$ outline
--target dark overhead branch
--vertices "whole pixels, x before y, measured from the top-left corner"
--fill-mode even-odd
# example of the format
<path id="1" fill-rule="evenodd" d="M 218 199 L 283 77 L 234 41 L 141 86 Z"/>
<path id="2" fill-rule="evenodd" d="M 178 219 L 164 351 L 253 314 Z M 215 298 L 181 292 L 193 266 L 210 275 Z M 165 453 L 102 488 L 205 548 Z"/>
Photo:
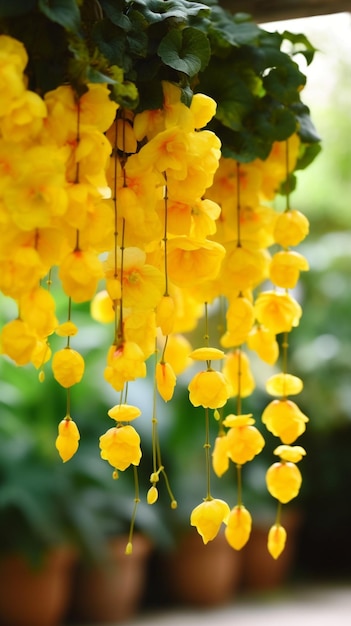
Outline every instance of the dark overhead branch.
<path id="1" fill-rule="evenodd" d="M 351 12 L 351 0 L 219 0 L 220 5 L 226 9 L 234 13 L 243 12 L 251 14 L 256 22 L 266 22 L 280 20 L 291 19 L 345 12 Z"/>

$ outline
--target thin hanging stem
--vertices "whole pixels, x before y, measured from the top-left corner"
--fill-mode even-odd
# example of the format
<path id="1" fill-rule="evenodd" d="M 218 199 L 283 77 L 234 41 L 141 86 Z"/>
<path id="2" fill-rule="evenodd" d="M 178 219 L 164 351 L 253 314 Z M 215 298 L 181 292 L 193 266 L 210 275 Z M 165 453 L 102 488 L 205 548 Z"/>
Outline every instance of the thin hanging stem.
<path id="1" fill-rule="evenodd" d="M 289 145 L 288 140 L 286 140 L 285 145 L 285 155 L 286 177 L 286 211 L 289 211 L 291 207 L 290 206 L 290 197 L 291 191 L 290 186 L 289 171 L 290 167 L 289 162 Z"/>
<path id="2" fill-rule="evenodd" d="M 238 506 L 242 506 L 242 466 L 239 464 L 236 465 L 237 483 L 237 502 Z"/>
<path id="3" fill-rule="evenodd" d="M 211 449 L 210 439 L 209 416 L 209 411 L 207 407 L 205 410 L 205 444 L 204 444 L 206 464 L 206 473 L 207 491 L 206 501 L 212 500 L 210 485 L 211 465 L 210 449 Z"/>

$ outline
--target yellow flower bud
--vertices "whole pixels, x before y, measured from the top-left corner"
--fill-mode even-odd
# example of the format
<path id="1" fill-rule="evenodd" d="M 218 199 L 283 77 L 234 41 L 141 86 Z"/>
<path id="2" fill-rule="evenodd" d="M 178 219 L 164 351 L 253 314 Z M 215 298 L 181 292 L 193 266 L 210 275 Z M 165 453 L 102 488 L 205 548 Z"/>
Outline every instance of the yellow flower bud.
<path id="1" fill-rule="evenodd" d="M 76 424 L 70 417 L 67 417 L 61 421 L 58 428 L 58 436 L 55 444 L 61 458 L 65 462 L 72 458 L 78 448 L 80 436 L 79 431 Z"/>
<path id="2" fill-rule="evenodd" d="M 100 437 L 101 458 L 108 461 L 111 466 L 119 470 L 123 471 L 132 464 L 139 465 L 142 454 L 140 447 L 140 437 L 134 428 L 128 424 L 124 426 L 110 428 L 105 434 Z"/>
<path id="3" fill-rule="evenodd" d="M 160 362 L 156 366 L 156 380 L 157 390 L 165 402 L 169 401 L 173 396 L 174 390 L 176 383 L 176 377 L 170 363 Z"/>
<path id="4" fill-rule="evenodd" d="M 231 393 L 231 387 L 223 374 L 217 371 L 210 370 L 197 373 L 193 378 L 188 386 L 190 402 L 195 406 L 201 406 L 214 409 L 219 408 L 225 405 Z"/>
<path id="5" fill-rule="evenodd" d="M 115 406 L 108 410 L 108 414 L 111 418 L 116 420 L 116 422 L 120 422 L 131 421 L 135 419 L 141 415 L 141 410 L 137 407 L 132 405 L 124 404 L 115 405 Z"/>
<path id="6" fill-rule="evenodd" d="M 194 360 L 202 361 L 208 361 L 222 359 L 225 357 L 225 353 L 223 351 L 216 348 L 207 347 L 204 347 L 193 350 L 188 356 Z"/>
<path id="7" fill-rule="evenodd" d="M 267 380 L 266 385 L 266 390 L 270 395 L 287 397 L 286 396 L 299 394 L 303 388 L 303 381 L 299 378 L 295 376 L 289 374 L 283 373 L 279 373 L 272 376 Z"/>
<path id="8" fill-rule="evenodd" d="M 174 328 L 175 318 L 176 315 L 174 299 L 170 296 L 163 296 L 156 308 L 156 325 L 161 328 L 162 334 L 166 336 L 172 333 Z"/>
<path id="9" fill-rule="evenodd" d="M 212 499 L 210 500 L 206 500 L 193 509 L 190 519 L 191 525 L 196 527 L 197 531 L 201 536 L 205 544 L 214 539 L 218 534 L 221 524 L 226 521 L 230 511 L 228 504 L 224 501 L 219 499 Z"/>
<path id="10" fill-rule="evenodd" d="M 309 233 L 309 222 L 305 215 L 296 210 L 289 210 L 279 215 L 276 221 L 274 229 L 274 236 L 275 242 L 285 247 L 294 246 L 298 245 Z"/>
<path id="11" fill-rule="evenodd" d="M 236 550 L 240 550 L 247 542 L 251 533 L 252 519 L 248 510 L 242 505 L 236 505 L 230 512 L 227 522 L 225 533 L 226 538 L 230 546 Z"/>
<path id="12" fill-rule="evenodd" d="M 268 550 L 271 555 L 274 559 L 277 559 L 283 551 L 285 547 L 287 535 L 285 528 L 278 524 L 274 524 L 270 529 L 268 535 L 268 540 L 267 544 Z"/>
<path id="13" fill-rule="evenodd" d="M 157 501 L 158 497 L 158 491 L 157 489 L 154 485 L 150 487 L 147 493 L 147 503 L 151 505 L 155 503 Z"/>
<path id="14" fill-rule="evenodd" d="M 245 426 L 231 427 L 227 433 L 227 448 L 229 457 L 234 463 L 242 465 L 251 460 L 258 454 L 261 452 L 265 444 L 264 438 L 255 426 L 249 425 L 243 425 Z"/>
<path id="15" fill-rule="evenodd" d="M 90 307 L 90 312 L 93 319 L 101 323 L 108 323 L 114 321 L 115 317 L 115 310 L 113 306 L 113 302 L 110 296 L 106 290 L 98 292 L 94 297 L 91 302 Z"/>
<path id="16" fill-rule="evenodd" d="M 273 291 L 266 291 L 260 293 L 255 302 L 254 308 L 256 318 L 258 322 L 276 334 L 284 332 L 289 332 L 294 327 L 298 326 L 302 312 L 301 306 L 298 303 L 289 293 L 280 293 Z"/>
<path id="17" fill-rule="evenodd" d="M 256 351 L 258 355 L 262 360 L 272 366 L 277 361 L 279 354 L 279 348 L 275 333 L 267 328 L 260 325 L 254 327 L 250 332 L 247 339 L 247 344 L 250 349 Z"/>
<path id="18" fill-rule="evenodd" d="M 75 384 L 80 382 L 83 376 L 85 366 L 83 357 L 76 351 L 71 348 L 65 348 L 60 350 L 54 354 L 52 362 L 52 369 L 54 377 L 60 385 L 66 388 L 73 386 Z"/>
<path id="19" fill-rule="evenodd" d="M 69 337 L 73 336 L 77 334 L 78 330 L 77 326 L 71 321 L 69 320 L 59 325 L 55 330 L 55 332 L 58 336 L 63 337 Z"/>
<path id="20" fill-rule="evenodd" d="M 37 340 L 35 335 L 29 328 L 27 324 L 20 319 L 16 319 L 5 324 L 1 332 L 0 339 L 0 351 L 8 356 L 18 365 L 24 365 L 30 362 L 32 355 L 37 343 Z"/>
<path id="21" fill-rule="evenodd" d="M 306 454 L 305 449 L 301 446 L 280 445 L 274 450 L 273 454 L 280 456 L 281 460 L 288 461 L 295 463 L 299 462 Z"/>
<path id="22" fill-rule="evenodd" d="M 229 466 L 229 459 L 228 454 L 227 439 L 225 435 L 223 435 L 216 438 L 212 455 L 212 461 L 213 469 L 216 475 L 220 477 L 228 470 Z"/>
<path id="23" fill-rule="evenodd" d="M 231 396 L 239 396 L 243 398 L 251 395 L 255 387 L 255 381 L 251 371 L 249 358 L 246 353 L 239 349 L 227 354 L 222 370 L 224 375 L 232 387 Z"/>
<path id="24" fill-rule="evenodd" d="M 284 444 L 291 444 L 305 431 L 307 422 L 309 421 L 307 416 L 302 413 L 297 405 L 293 401 L 286 399 L 277 400 L 279 399 L 271 401 L 264 410 L 262 416 L 262 421 L 270 432 L 281 439 Z"/>
<path id="25" fill-rule="evenodd" d="M 304 256 L 292 250 L 284 250 L 275 253 L 271 261 L 269 271 L 270 278 L 274 285 L 287 289 L 293 289 L 296 285 L 299 279 L 300 271 L 307 271 L 309 268 L 309 264 Z"/>
<path id="26" fill-rule="evenodd" d="M 268 491 L 271 495 L 282 503 L 287 503 L 298 495 L 302 481 L 302 477 L 298 468 L 294 463 L 288 462 L 277 462 L 269 467 L 266 474 L 266 482 Z"/>

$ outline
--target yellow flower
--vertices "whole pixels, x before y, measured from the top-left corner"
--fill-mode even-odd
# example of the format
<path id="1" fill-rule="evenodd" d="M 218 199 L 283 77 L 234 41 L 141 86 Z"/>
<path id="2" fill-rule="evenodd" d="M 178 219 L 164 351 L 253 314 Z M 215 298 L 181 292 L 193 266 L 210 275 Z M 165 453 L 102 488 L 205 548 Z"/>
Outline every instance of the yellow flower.
<path id="1" fill-rule="evenodd" d="M 78 331 L 78 327 L 70 320 L 59 325 L 55 330 L 55 332 L 58 336 L 63 337 L 70 337 L 76 335 Z"/>
<path id="2" fill-rule="evenodd" d="M 281 460 L 288 461 L 295 463 L 299 462 L 306 454 L 306 452 L 304 448 L 300 446 L 279 445 L 274 451 L 274 454 L 280 456 Z"/>
<path id="3" fill-rule="evenodd" d="M 116 420 L 116 422 L 120 422 L 131 421 L 135 419 L 141 415 L 141 412 L 139 408 L 135 406 L 126 404 L 118 404 L 108 410 L 108 414 L 111 418 Z"/>
<path id="4" fill-rule="evenodd" d="M 39 280 L 44 276 L 46 272 L 37 250 L 31 247 L 23 246 L 14 249 L 6 260 L 0 260 L 0 288 L 4 295 L 17 299 L 21 297 L 26 292 L 37 287 Z"/>
<path id="5" fill-rule="evenodd" d="M 188 134 L 179 127 L 174 126 L 166 129 L 155 136 L 147 143 L 142 147 L 139 153 L 139 157 L 140 161 L 145 168 L 152 164 L 160 173 L 167 171 L 167 173 L 173 172 L 177 172 L 179 178 L 184 179 L 187 173 L 187 164 L 186 155 L 189 149 L 189 139 Z"/>
<path id="6" fill-rule="evenodd" d="M 284 332 L 289 332 L 294 327 L 298 326 L 302 312 L 301 307 L 295 299 L 288 293 L 279 293 L 272 291 L 266 291 L 260 293 L 255 302 L 254 309 L 257 321 L 276 334 Z"/>
<path id="7" fill-rule="evenodd" d="M 188 386 L 190 402 L 195 406 L 202 406 L 205 408 L 219 408 L 225 405 L 230 395 L 231 389 L 229 384 L 224 375 L 220 372 L 211 370 L 203 371 L 196 374 L 195 375 Z"/>
<path id="8" fill-rule="evenodd" d="M 276 221 L 274 231 L 274 236 L 275 242 L 283 246 L 283 247 L 296 246 L 303 241 L 309 232 L 309 221 L 302 213 L 296 210 L 289 210 L 279 215 Z"/>
<path id="9" fill-rule="evenodd" d="M 78 449 L 80 436 L 79 431 L 75 422 L 68 416 L 60 422 L 58 429 L 58 436 L 55 444 L 61 458 L 65 462 L 71 459 L 74 455 Z"/>
<path id="10" fill-rule="evenodd" d="M 118 427 L 111 427 L 106 433 L 100 437 L 101 458 L 108 461 L 115 469 L 123 471 L 132 464 L 136 466 L 139 465 L 142 454 L 140 447 L 140 437 L 134 428 L 129 425 Z"/>
<path id="11" fill-rule="evenodd" d="M 170 363 L 175 374 L 176 375 L 183 373 L 186 368 L 192 363 L 189 357 L 192 348 L 187 338 L 180 334 L 173 334 L 168 337 L 167 345 L 165 352 L 165 357 L 166 361 Z"/>
<path id="12" fill-rule="evenodd" d="M 41 368 L 44 364 L 50 360 L 52 353 L 50 346 L 46 340 L 38 340 L 34 349 L 31 355 L 31 362 L 34 366 L 37 369 Z"/>
<path id="13" fill-rule="evenodd" d="M 262 282 L 268 275 L 269 254 L 264 250 L 253 249 L 232 243 L 226 246 L 227 252 L 223 262 L 221 276 L 224 294 L 230 296 L 234 290 L 243 291 L 254 288 Z"/>
<path id="14" fill-rule="evenodd" d="M 273 255 L 269 268 L 269 275 L 272 282 L 277 286 L 288 289 L 293 289 L 296 285 L 299 279 L 300 271 L 307 271 L 309 268 L 309 264 L 304 256 L 292 250 L 284 250 L 276 253 Z"/>
<path id="15" fill-rule="evenodd" d="M 175 320 L 175 304 L 174 300 L 171 296 L 167 295 L 168 296 L 163 296 L 156 308 L 156 325 L 161 328 L 163 335 L 170 335 L 173 331 Z"/>
<path id="16" fill-rule="evenodd" d="M 247 344 L 250 349 L 255 351 L 262 360 L 272 366 L 277 360 L 279 355 L 279 348 L 275 333 L 267 328 L 266 328 L 261 325 L 258 325 L 252 328 L 247 338 Z"/>
<path id="17" fill-rule="evenodd" d="M 147 503 L 151 505 L 153 504 L 157 501 L 158 497 L 158 491 L 157 489 L 153 484 L 149 489 L 147 493 Z"/>
<path id="18" fill-rule="evenodd" d="M 101 323 L 109 323 L 115 320 L 115 311 L 112 300 L 106 289 L 95 294 L 90 304 L 90 312 L 93 319 Z"/>
<path id="19" fill-rule="evenodd" d="M 221 350 L 215 348 L 207 347 L 204 347 L 193 350 L 189 355 L 189 357 L 194 360 L 201 361 L 209 361 L 222 359 L 225 357 L 225 353 Z"/>
<path id="20" fill-rule="evenodd" d="M 146 367 L 144 354 L 140 347 L 135 342 L 129 341 L 125 341 L 119 346 L 112 345 L 107 356 L 107 365 L 104 371 L 104 378 L 117 391 L 121 391 L 125 383 L 136 379 L 137 378 L 146 376 Z"/>
<path id="21" fill-rule="evenodd" d="M 176 383 L 176 377 L 173 370 L 171 365 L 167 362 L 159 362 L 156 366 L 156 378 L 157 390 L 165 402 L 169 401 L 173 396 L 174 390 Z"/>
<path id="22" fill-rule="evenodd" d="M 274 524 L 270 529 L 268 535 L 268 540 L 267 544 L 268 550 L 271 555 L 274 559 L 277 559 L 283 551 L 286 543 L 287 535 L 285 528 L 279 524 Z"/>
<path id="23" fill-rule="evenodd" d="M 62 386 L 66 388 L 73 386 L 81 381 L 84 373 L 85 365 L 84 360 L 80 353 L 69 347 L 67 347 L 56 352 L 53 357 L 52 364 L 52 369 L 55 380 Z"/>
<path id="24" fill-rule="evenodd" d="M 251 371 L 250 364 L 247 354 L 241 350 L 236 350 L 227 354 L 222 370 L 223 374 L 229 382 L 232 388 L 231 395 L 232 396 L 248 397 L 252 393 L 255 387 L 255 382 Z"/>
<path id="25" fill-rule="evenodd" d="M 25 91 L 25 84 L 23 76 L 23 71 L 28 61 L 28 57 L 23 44 L 19 41 L 9 36 L 2 34 L 0 37 L 0 116 L 5 116 L 13 100 L 19 97 Z"/>
<path id="26" fill-rule="evenodd" d="M 274 400 L 267 405 L 262 414 L 262 421 L 273 435 L 278 436 L 284 444 L 289 444 L 295 441 L 306 429 L 306 422 L 308 422 L 308 417 L 302 413 L 297 405 L 293 401 L 286 399 Z"/>
<path id="27" fill-rule="evenodd" d="M 194 128 L 199 129 L 205 127 L 208 123 L 214 116 L 216 112 L 217 105 L 215 101 L 208 96 L 201 93 L 198 93 L 193 96 L 190 107 L 190 110 L 194 117 Z"/>
<path id="28" fill-rule="evenodd" d="M 303 381 L 298 377 L 289 374 L 283 373 L 279 373 L 270 377 L 266 382 L 266 390 L 270 395 L 286 397 L 287 396 L 299 394 L 303 388 Z"/>
<path id="29" fill-rule="evenodd" d="M 204 543 L 205 544 L 214 539 L 217 535 L 223 522 L 225 523 L 230 511 L 228 504 L 224 501 L 220 499 L 209 499 L 211 500 L 206 500 L 193 509 L 190 519 L 190 524 L 195 527 L 202 538 Z"/>
<path id="30" fill-rule="evenodd" d="M 16 319 L 5 324 L 1 332 L 0 339 L 1 352 L 11 358 L 18 365 L 25 365 L 31 361 L 32 354 L 36 346 L 37 338 L 33 332 L 24 321 L 20 319 Z"/>
<path id="31" fill-rule="evenodd" d="M 247 542 L 251 533 L 252 519 L 248 510 L 242 505 L 236 505 L 230 512 L 227 522 L 225 533 L 226 538 L 230 546 L 236 550 L 240 550 Z"/>
<path id="32" fill-rule="evenodd" d="M 242 296 L 239 296 L 231 300 L 226 314 L 227 326 L 227 330 L 220 340 L 222 346 L 226 348 L 240 345 L 246 341 L 254 323 L 254 311 L 252 302 L 249 299 Z"/>
<path id="33" fill-rule="evenodd" d="M 53 333 L 58 324 L 58 321 L 55 315 L 55 300 L 50 292 L 42 287 L 38 287 L 22 296 L 19 301 L 19 306 L 21 313 L 21 317 L 36 334 L 41 338 L 45 338 Z"/>
<path id="34" fill-rule="evenodd" d="M 251 425 L 238 425 L 230 428 L 227 433 L 227 448 L 229 457 L 234 463 L 242 465 L 251 460 L 258 454 L 261 452 L 265 444 L 264 438 L 255 426 Z"/>
<path id="35" fill-rule="evenodd" d="M 225 249 L 218 243 L 208 240 L 197 241 L 188 237 L 182 236 L 168 240 L 168 271 L 171 281 L 176 285 L 180 287 L 192 287 L 198 283 L 216 278 L 221 266 L 222 260 L 225 254 Z"/>
<path id="36" fill-rule="evenodd" d="M 146 253 L 142 250 L 136 247 L 128 247 L 124 250 L 123 257 L 123 274 L 120 278 L 123 284 L 123 301 L 125 308 L 134 307 L 141 310 L 146 309 L 150 309 L 156 307 L 160 301 L 164 292 L 164 276 L 158 268 L 150 264 L 146 263 Z M 114 265 L 114 253 L 110 253 L 105 265 L 106 278 L 111 278 L 115 270 Z M 122 264 L 122 259 L 121 250 L 118 250 L 118 268 L 120 271 Z"/>
<path id="37" fill-rule="evenodd" d="M 212 456 L 212 463 L 213 469 L 216 475 L 220 477 L 228 470 L 229 466 L 229 459 L 227 445 L 227 439 L 225 435 L 221 435 L 216 437 L 213 451 Z"/>
<path id="38" fill-rule="evenodd" d="M 155 341 L 156 331 L 155 312 L 152 310 L 146 310 L 138 309 L 129 314 L 124 319 L 124 331 L 125 339 L 138 344 L 144 355 L 146 360 L 155 350 Z"/>
<path id="39" fill-rule="evenodd" d="M 74 250 L 65 257 L 62 262 L 59 269 L 59 277 L 62 283 L 63 288 L 66 294 L 71 297 L 74 302 L 81 303 L 90 300 L 94 295 L 99 281 L 103 276 L 102 264 L 95 253 L 90 250 Z"/>
<path id="40" fill-rule="evenodd" d="M 0 127 L 2 135 L 6 140 L 27 143 L 37 137 L 42 129 L 44 119 L 47 115 L 46 106 L 43 100 L 34 92 L 26 90 L 22 95 L 12 102 L 5 116 L 0 121 Z"/>
<path id="41" fill-rule="evenodd" d="M 267 489 L 272 496 L 282 503 L 287 503 L 298 495 L 302 481 L 302 476 L 297 466 L 293 462 L 277 462 L 270 466 L 267 471 L 266 476 Z"/>
<path id="42" fill-rule="evenodd" d="M 53 146 L 34 145 L 24 152 L 15 184 L 7 186 L 3 195 L 5 204 L 13 221 L 20 230 L 29 231 L 40 228 L 46 228 L 53 225 L 53 220 L 65 213 L 68 203 L 65 174 L 65 159 L 63 154 Z"/>

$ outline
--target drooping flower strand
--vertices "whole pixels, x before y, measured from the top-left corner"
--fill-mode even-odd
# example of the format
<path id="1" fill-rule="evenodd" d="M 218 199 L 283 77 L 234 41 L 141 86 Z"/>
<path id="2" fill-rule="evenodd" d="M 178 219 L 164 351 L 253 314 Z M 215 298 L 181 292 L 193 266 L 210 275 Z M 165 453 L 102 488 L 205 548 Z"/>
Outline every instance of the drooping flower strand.
<path id="1" fill-rule="evenodd" d="M 158 491 L 157 484 L 161 473 L 165 481 L 167 491 L 169 495 L 172 509 L 177 509 L 177 502 L 172 492 L 166 471 L 162 460 L 160 443 L 158 430 L 157 409 L 157 393 L 158 391 L 166 402 L 169 395 L 168 389 L 169 385 L 167 381 L 167 376 L 162 369 L 162 364 L 166 365 L 164 359 L 164 354 L 167 344 L 167 338 L 166 336 L 161 362 L 157 362 L 158 354 L 156 344 L 155 355 L 155 368 L 153 394 L 152 423 L 152 472 L 150 476 L 151 487 L 149 489 L 147 495 L 147 500 L 148 504 L 154 504 L 158 498 Z M 173 395 L 174 382 L 171 380 L 170 386 L 172 395 Z"/>
<path id="2" fill-rule="evenodd" d="M 195 350 L 189 355 L 192 359 L 206 362 L 207 368 L 194 376 L 188 387 L 190 402 L 195 406 L 202 406 L 205 410 L 205 441 L 204 445 L 205 455 L 206 487 L 206 496 L 203 502 L 193 509 L 190 518 L 191 525 L 195 526 L 205 544 L 216 537 L 222 524 L 227 522 L 230 509 L 225 501 L 212 497 L 210 484 L 211 474 L 211 453 L 209 408 L 216 410 L 225 405 L 230 395 L 230 387 L 223 374 L 212 369 L 212 359 L 222 359 L 224 355 L 223 351 L 209 347 L 208 314 L 207 303 L 205 303 L 205 331 L 204 338 L 205 346 Z"/>

